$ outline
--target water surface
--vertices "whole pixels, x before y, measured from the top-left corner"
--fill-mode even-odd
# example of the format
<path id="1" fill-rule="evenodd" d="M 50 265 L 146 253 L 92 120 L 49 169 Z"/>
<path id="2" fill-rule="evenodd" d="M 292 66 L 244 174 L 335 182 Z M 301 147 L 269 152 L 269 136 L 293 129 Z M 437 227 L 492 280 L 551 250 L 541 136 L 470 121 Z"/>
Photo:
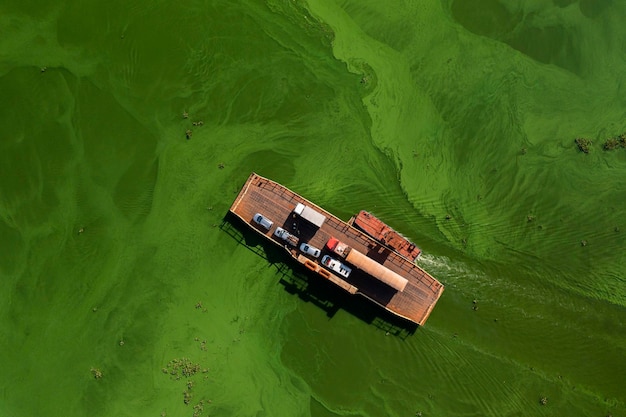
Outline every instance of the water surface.
<path id="1" fill-rule="evenodd" d="M 626 399 L 621 388 L 626 368 L 625 202 L 626 149 L 603 151 L 604 140 L 626 132 L 624 90 L 624 6 L 618 2 L 581 0 L 464 2 L 459 0 L 404 1 L 392 5 L 373 0 L 237 1 L 196 1 L 186 2 L 67 2 L 5 1 L 0 8 L 0 224 L 1 414 L 9 415 L 120 416 L 188 415 L 361 416 L 448 415 L 484 416 L 555 415 L 626 415 Z M 360 209 L 370 210 L 423 247 L 421 265 L 446 285 L 446 291 L 425 326 L 409 336 L 377 311 L 306 279 L 278 252 L 222 218 L 251 171 L 273 178 L 346 220 Z M 576 150 L 576 137 L 593 139 L 589 155 Z M 186 376 L 176 364 L 183 360 L 192 367 Z"/>

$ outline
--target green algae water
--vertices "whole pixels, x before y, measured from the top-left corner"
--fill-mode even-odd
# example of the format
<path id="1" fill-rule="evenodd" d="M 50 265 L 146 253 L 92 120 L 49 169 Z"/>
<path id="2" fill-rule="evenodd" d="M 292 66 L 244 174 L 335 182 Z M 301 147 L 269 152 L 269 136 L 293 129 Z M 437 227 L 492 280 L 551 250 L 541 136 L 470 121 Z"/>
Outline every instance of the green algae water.
<path id="1" fill-rule="evenodd" d="M 626 55 L 624 51 L 626 4 L 607 0 L 499 1 L 436 0 L 391 2 L 373 0 L 93 1 L 46 2 L 3 0 L 0 9 L 0 412 L 4 416 L 507 416 L 550 415 L 625 416 L 626 336 L 626 147 L 603 150 L 603 142 L 626 132 Z M 370 210 L 417 243 L 425 251 L 419 263 L 447 287 L 426 325 L 411 334 L 370 305 L 322 286 L 237 223 L 223 217 L 251 171 L 276 180 L 346 220 L 361 209 Z M 578 151 L 574 138 L 592 139 L 589 154 Z"/>

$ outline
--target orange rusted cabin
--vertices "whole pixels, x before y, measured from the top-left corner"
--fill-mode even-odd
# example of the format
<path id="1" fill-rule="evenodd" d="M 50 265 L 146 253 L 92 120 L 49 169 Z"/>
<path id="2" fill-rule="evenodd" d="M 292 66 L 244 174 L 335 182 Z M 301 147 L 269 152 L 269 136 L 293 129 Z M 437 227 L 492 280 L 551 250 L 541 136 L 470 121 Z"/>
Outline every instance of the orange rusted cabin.
<path id="1" fill-rule="evenodd" d="M 351 218 L 348 223 L 365 232 L 376 240 L 389 247 L 396 252 L 414 262 L 418 259 L 421 254 L 420 248 L 372 214 L 363 210 L 356 216 Z"/>

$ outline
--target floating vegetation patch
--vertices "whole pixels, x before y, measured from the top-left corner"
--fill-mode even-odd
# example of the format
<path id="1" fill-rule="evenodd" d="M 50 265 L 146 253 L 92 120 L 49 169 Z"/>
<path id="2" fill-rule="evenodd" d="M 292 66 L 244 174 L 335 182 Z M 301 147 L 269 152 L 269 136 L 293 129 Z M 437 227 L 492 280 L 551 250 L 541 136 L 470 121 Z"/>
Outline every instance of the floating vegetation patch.
<path id="1" fill-rule="evenodd" d="M 162 368 L 162 373 L 169 375 L 171 379 L 177 381 L 183 379 L 185 380 L 185 388 L 183 392 L 183 402 L 187 405 L 191 404 L 194 396 L 194 389 L 197 383 L 193 378 L 193 377 L 200 372 L 204 374 L 209 372 L 209 368 L 202 368 L 199 363 L 194 362 L 188 358 L 179 358 L 169 361 L 166 367 Z M 202 399 L 193 406 L 193 417 L 200 417 L 204 410 L 205 403 L 211 404 L 211 400 L 206 400 Z M 203 380 L 207 380 L 207 376 L 204 376 Z"/>
<path id="2" fill-rule="evenodd" d="M 186 377 L 190 377 L 197 373 L 200 369 L 200 365 L 196 363 L 193 363 L 190 359 L 186 358 L 182 358 L 180 359 L 173 359 L 168 363 L 167 368 L 163 368 L 163 372 L 169 374 L 173 377 L 178 380 L 182 376 Z"/>
<path id="3" fill-rule="evenodd" d="M 603 145 L 603 149 L 606 150 L 614 150 L 620 148 L 626 148 L 626 133 L 623 133 L 618 136 L 607 139 Z"/>
<path id="4" fill-rule="evenodd" d="M 575 141 L 576 145 L 577 145 L 579 150 L 585 153 L 589 153 L 590 147 L 592 145 L 592 141 L 590 139 L 582 138 L 576 138 Z"/>
<path id="5" fill-rule="evenodd" d="M 609 138 L 604 142 L 602 146 L 603 150 L 608 151 L 617 149 L 622 148 L 626 148 L 626 132 L 619 135 Z M 580 151 L 585 153 L 589 153 L 592 145 L 592 140 L 585 138 L 576 138 L 575 142 L 577 146 Z"/>
<path id="6" fill-rule="evenodd" d="M 103 376 L 103 375 L 102 371 L 98 368 L 91 367 L 90 371 L 95 379 L 98 380 L 102 378 Z"/>

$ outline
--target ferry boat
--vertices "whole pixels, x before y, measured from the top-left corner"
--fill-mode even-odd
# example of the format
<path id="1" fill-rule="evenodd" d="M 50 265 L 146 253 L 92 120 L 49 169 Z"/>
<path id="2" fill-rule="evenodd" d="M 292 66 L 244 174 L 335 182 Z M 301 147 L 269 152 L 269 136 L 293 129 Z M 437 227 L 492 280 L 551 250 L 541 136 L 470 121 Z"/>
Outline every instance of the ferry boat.
<path id="1" fill-rule="evenodd" d="M 356 216 L 351 218 L 348 223 L 356 227 L 384 245 L 385 245 L 415 263 L 421 254 L 420 248 L 372 214 L 363 210 Z"/>
<path id="2" fill-rule="evenodd" d="M 443 292 L 444 286 L 406 256 L 356 227 L 342 220 L 280 184 L 256 174 L 252 173 L 237 195 L 229 211 L 249 227 L 273 243 L 281 247 L 296 261 L 321 278 L 329 281 L 348 293 L 362 296 L 393 314 L 421 326 L 425 323 Z"/>

